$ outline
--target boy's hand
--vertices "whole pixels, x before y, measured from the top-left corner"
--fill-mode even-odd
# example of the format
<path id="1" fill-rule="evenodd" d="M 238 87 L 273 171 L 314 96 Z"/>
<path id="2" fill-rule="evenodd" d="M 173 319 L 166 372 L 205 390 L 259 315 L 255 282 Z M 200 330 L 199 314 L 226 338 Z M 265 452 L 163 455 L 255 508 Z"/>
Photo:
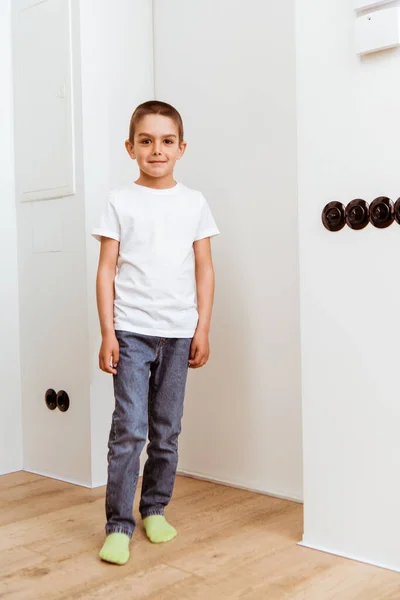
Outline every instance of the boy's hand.
<path id="1" fill-rule="evenodd" d="M 99 354 L 99 366 L 101 370 L 107 373 L 116 374 L 117 372 L 116 368 L 119 361 L 119 344 L 115 334 L 111 333 L 103 337 L 101 346 Z"/>
<path id="2" fill-rule="evenodd" d="M 200 330 L 195 332 L 194 336 L 191 343 L 189 362 L 189 368 L 199 368 L 204 366 L 208 360 L 210 351 L 209 346 L 208 333 Z"/>

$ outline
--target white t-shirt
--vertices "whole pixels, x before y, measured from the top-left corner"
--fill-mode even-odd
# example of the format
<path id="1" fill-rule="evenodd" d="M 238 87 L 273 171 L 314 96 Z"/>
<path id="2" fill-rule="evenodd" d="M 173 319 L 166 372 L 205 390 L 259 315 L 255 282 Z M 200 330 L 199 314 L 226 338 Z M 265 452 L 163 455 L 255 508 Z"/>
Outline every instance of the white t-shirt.
<path id="1" fill-rule="evenodd" d="M 203 194 L 178 183 L 172 188 L 158 190 L 133 183 L 126 187 L 111 191 L 98 228 L 93 230 L 92 235 L 100 241 L 102 236 L 114 239 L 120 242 L 117 270 L 115 280 L 114 329 L 163 337 L 193 337 L 198 321 L 197 301 L 193 241 L 220 234 Z"/>

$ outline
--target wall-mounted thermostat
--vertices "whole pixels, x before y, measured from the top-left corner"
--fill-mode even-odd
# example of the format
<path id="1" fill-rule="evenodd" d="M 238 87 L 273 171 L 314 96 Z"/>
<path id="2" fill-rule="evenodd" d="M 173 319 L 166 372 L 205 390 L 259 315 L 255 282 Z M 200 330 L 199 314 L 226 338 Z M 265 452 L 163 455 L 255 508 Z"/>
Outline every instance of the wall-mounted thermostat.
<path id="1" fill-rule="evenodd" d="M 361 55 L 395 47 L 400 45 L 400 7 L 394 7 L 360 16 L 356 20 L 356 50 L 357 54 Z"/>
<path id="2" fill-rule="evenodd" d="M 394 0 L 354 0 L 354 4 L 355 10 L 363 10 L 370 9 L 381 6 L 382 5 L 394 2 Z"/>

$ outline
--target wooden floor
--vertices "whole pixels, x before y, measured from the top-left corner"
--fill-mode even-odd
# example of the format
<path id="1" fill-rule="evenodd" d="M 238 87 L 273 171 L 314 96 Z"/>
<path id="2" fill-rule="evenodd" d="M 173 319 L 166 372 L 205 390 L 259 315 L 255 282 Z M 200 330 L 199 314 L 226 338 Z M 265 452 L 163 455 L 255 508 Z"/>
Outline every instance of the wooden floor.
<path id="1" fill-rule="evenodd" d="M 104 539 L 104 488 L 91 490 L 23 472 L 0 476 L 0 600 L 102 600 L 188 600 L 195 599 L 216 600 L 231 599 L 286 600 L 400 600 L 400 575 L 388 571 L 301 547 L 296 544 L 302 537 L 302 505 L 236 489 L 178 476 L 173 499 L 165 514 L 178 531 L 178 538 L 166 544 L 153 545 L 145 537 L 140 520 L 132 541 L 130 562 L 121 568 L 99 561 L 97 554 Z M 138 515 L 138 493 L 133 514 Z"/>

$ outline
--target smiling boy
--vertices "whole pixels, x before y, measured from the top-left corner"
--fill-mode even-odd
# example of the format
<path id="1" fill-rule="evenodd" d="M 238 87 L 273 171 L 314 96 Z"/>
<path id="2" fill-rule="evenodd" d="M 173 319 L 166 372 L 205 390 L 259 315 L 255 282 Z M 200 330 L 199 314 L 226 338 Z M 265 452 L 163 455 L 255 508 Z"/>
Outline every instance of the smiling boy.
<path id="1" fill-rule="evenodd" d="M 144 469 L 139 509 L 147 536 L 154 543 L 168 542 L 178 534 L 165 518 L 164 511 L 172 496 L 178 460 L 178 437 L 180 433 L 188 368 L 201 368 L 209 359 L 209 335 L 214 292 L 214 274 L 209 238 L 220 234 L 204 195 L 174 180 L 174 166 L 186 151 L 182 119 L 177 110 L 169 104 L 157 101 L 149 101 L 137 107 L 131 118 L 128 139 L 125 143 L 128 154 L 139 163 L 140 177 L 132 184 L 112 191 L 98 227 L 91 234 L 101 242 L 96 287 L 102 342 L 99 355 L 99 365 L 102 370 L 113 375 L 115 402 L 108 445 L 108 476 L 106 494 L 106 540 L 100 552 L 100 559 L 116 564 L 125 564 L 129 558 L 129 543 L 137 524 L 131 512 L 139 474 L 140 455 L 148 434 L 147 459 Z"/>

